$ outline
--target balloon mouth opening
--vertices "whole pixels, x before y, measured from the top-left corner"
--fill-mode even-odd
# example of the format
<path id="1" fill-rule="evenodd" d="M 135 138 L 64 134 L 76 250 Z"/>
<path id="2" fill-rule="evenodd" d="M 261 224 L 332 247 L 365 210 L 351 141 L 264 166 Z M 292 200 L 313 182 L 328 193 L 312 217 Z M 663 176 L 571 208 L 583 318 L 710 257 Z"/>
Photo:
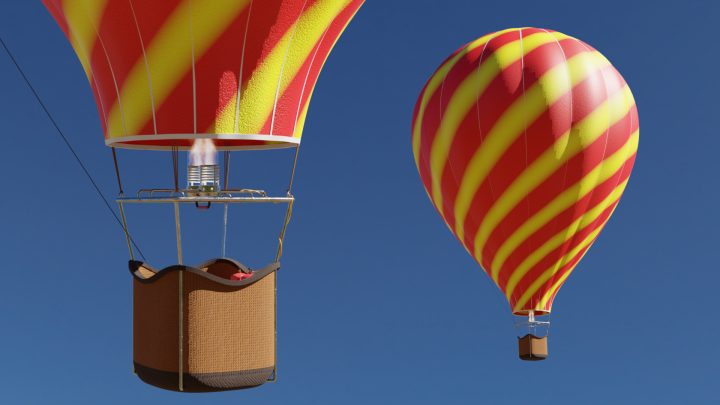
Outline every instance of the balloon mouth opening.
<path id="1" fill-rule="evenodd" d="M 105 142 L 106 146 L 127 149 L 167 151 L 173 150 L 192 151 L 195 141 L 201 139 L 211 141 L 216 151 L 264 150 L 295 148 L 300 144 L 300 138 L 278 135 L 248 134 L 162 134 L 156 135 L 148 134 L 146 135 L 116 136 L 107 136 Z"/>
<path id="2" fill-rule="evenodd" d="M 525 309 L 522 309 L 524 310 L 513 311 L 513 315 L 518 316 L 522 316 L 527 317 L 529 316 L 531 311 L 533 312 L 535 316 L 543 316 L 548 315 L 552 312 L 549 310 Z"/>

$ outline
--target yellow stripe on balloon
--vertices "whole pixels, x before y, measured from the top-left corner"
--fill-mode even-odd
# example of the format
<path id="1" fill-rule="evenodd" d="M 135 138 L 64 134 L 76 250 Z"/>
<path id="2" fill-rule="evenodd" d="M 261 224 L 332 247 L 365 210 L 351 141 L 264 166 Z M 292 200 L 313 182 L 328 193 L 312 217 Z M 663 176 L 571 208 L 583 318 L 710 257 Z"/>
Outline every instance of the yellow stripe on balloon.
<path id="1" fill-rule="evenodd" d="M 548 312 L 552 309 L 547 307 L 550 300 L 563 283 L 569 276 L 573 272 L 569 271 L 565 271 L 563 275 L 555 281 L 549 290 L 545 293 L 540 301 L 537 306 L 539 308 L 547 308 Z M 617 205 L 615 205 L 607 219 L 600 225 L 599 229 L 603 229 L 606 224 L 612 216 L 614 212 L 617 208 Z M 578 263 L 582 259 L 589 249 L 582 253 L 582 256 L 578 259 Z M 623 189 L 627 185 L 628 179 L 622 185 Z M 571 251 L 568 255 L 572 254 Z"/>
<path id="2" fill-rule="evenodd" d="M 498 250 L 492 265 L 492 278 L 497 282 L 498 274 L 508 256 L 522 243 L 535 232 L 545 225 L 561 212 L 569 207 L 579 199 L 583 198 L 586 193 L 591 190 L 586 186 L 584 195 L 577 195 L 579 188 L 577 183 L 576 186 L 567 190 L 562 194 L 557 197 L 532 217 L 522 224 L 504 243 Z M 598 184 L 606 180 L 613 174 L 608 170 L 598 178 Z"/>
<path id="3" fill-rule="evenodd" d="M 553 36 L 544 32 L 539 32 L 506 44 L 499 48 L 471 74 L 461 84 L 451 97 L 431 148 L 430 164 L 431 180 L 431 197 L 438 211 L 442 212 L 442 201 L 441 182 L 449 151 L 458 128 L 480 96 L 495 77 L 506 68 L 519 60 L 536 48 L 556 41 Z M 482 154 L 498 152 L 505 149 L 513 141 L 506 135 L 516 133 L 524 128 L 524 121 L 518 118 L 524 114 L 532 116 L 535 110 L 537 115 L 547 107 L 544 99 L 530 98 L 528 93 L 509 108 L 487 136 L 469 164 L 465 177 L 474 178 L 485 162 L 478 162 L 475 158 Z M 558 87 L 557 79 L 560 74 L 558 69 L 553 69 L 552 78 L 557 83 L 549 82 L 544 86 L 551 87 Z M 455 231 L 458 238 L 463 241 L 463 226 Z M 463 198 L 463 186 L 459 190 L 458 199 Z M 550 80 L 549 75 L 545 80 Z"/>
<path id="4" fill-rule="evenodd" d="M 604 225 L 609 218 L 607 218 L 598 228 L 586 236 L 580 244 L 579 244 L 566 255 L 561 258 L 551 269 L 545 271 L 542 275 L 535 279 L 531 285 L 517 302 L 512 312 L 519 312 L 538 289 L 555 274 L 555 270 L 567 264 L 577 255 L 592 244 L 602 230 Z M 588 251 L 586 250 L 583 255 Z"/>
<path id="5" fill-rule="evenodd" d="M 418 109 L 417 115 L 412 136 L 412 146 L 416 164 L 419 168 L 419 153 L 421 141 L 421 133 L 422 123 L 427 105 L 429 101 L 444 81 L 448 74 L 461 58 L 479 47 L 484 46 L 490 41 L 496 37 L 507 32 L 513 31 L 517 29 L 507 29 L 493 33 L 488 34 L 472 42 L 466 46 L 454 56 L 439 67 L 430 79 L 422 95 L 421 103 Z"/>
<path id="6" fill-rule="evenodd" d="M 312 94 L 311 93 L 299 114 L 295 124 L 295 130 L 294 128 L 293 138 L 301 138 L 306 119 L 309 107 L 309 105 Z"/>
<path id="7" fill-rule="evenodd" d="M 93 0 L 89 1 L 79 0 L 66 0 L 62 3 L 63 13 L 67 22 L 68 28 L 71 32 L 69 39 L 79 58 L 88 79 L 92 82 L 92 74 L 91 57 L 97 36 L 96 29 L 106 6 L 107 0 Z"/>
<path id="8" fill-rule="evenodd" d="M 565 164 L 569 160 L 607 132 L 611 126 L 623 119 L 634 105 L 629 87 L 625 86 L 604 102 L 562 136 L 536 160 L 522 172 L 490 208 L 481 225 L 474 244 L 474 251 L 479 257 L 488 238 L 505 217 L 527 194 L 528 190 L 534 189 Z M 527 233 L 519 234 L 516 230 L 503 244 L 495 254 L 491 266 L 491 277 L 496 280 L 498 272 L 511 252 L 531 234 Z"/>
<path id="9" fill-rule="evenodd" d="M 582 259 L 589 249 L 589 248 L 612 216 L 617 207 L 617 203 L 612 209 L 612 211 L 602 223 L 575 248 L 566 254 L 552 267 L 544 272 L 528 289 L 518 301 L 513 311 L 517 311 L 521 309 L 533 295 L 537 293 L 542 284 L 553 278 L 558 270 L 568 263 L 572 261 L 574 257 L 583 252 L 581 257 L 576 261 L 578 262 Z M 550 311 L 552 308 L 546 308 L 549 301 L 553 294 L 562 284 L 572 272 L 572 268 L 563 274 L 558 280 L 554 282 L 550 289 L 546 291 L 541 300 L 535 304 L 535 308 Z M 617 196 L 616 201 L 621 197 L 630 179 L 626 179 L 615 188 L 612 194 Z"/>
<path id="10" fill-rule="evenodd" d="M 547 308 L 548 313 L 551 309 L 551 304 L 548 308 L 548 303 L 555 293 L 569 276 L 571 273 L 570 271 L 566 272 L 552 284 L 551 288 L 545 293 L 540 301 L 537 306 L 539 308 Z M 601 224 L 600 229 L 603 229 L 606 224 L 607 223 L 617 207 L 616 205 L 606 220 Z M 588 249 L 578 258 L 578 262 L 582 259 L 589 249 Z M 568 253 L 571 254 L 572 252 Z"/>
<path id="11" fill-rule="evenodd" d="M 109 115 L 107 134 L 108 138 L 137 134 L 152 116 L 152 96 L 156 106 L 161 105 L 183 78 L 193 67 L 193 52 L 196 61 L 206 52 L 213 43 L 241 12 L 246 8 L 250 0 L 213 0 L 213 7 L 192 7 L 192 0 L 184 0 L 172 13 L 146 49 L 147 64 L 152 87 L 148 81 L 148 74 L 144 60 L 139 59 L 132 68 L 120 92 L 123 108 L 122 112 L 116 102 Z M 126 134 L 122 130 L 123 117 L 126 125 Z"/>
<path id="12" fill-rule="evenodd" d="M 617 202 L 622 195 L 627 183 L 627 179 L 619 185 L 602 201 L 564 229 L 558 232 L 549 240 L 534 252 L 532 253 L 533 259 L 530 263 L 523 262 L 522 266 L 525 273 L 549 253 L 567 242 L 578 232 L 593 224 L 605 210 Z M 528 288 L 518 302 L 525 303 L 538 289 L 545 282 L 563 266 L 572 259 L 575 255 L 566 254 L 559 260 L 542 273 Z M 506 297 L 510 299 L 518 282 L 510 286 L 506 287 Z M 599 226 L 594 232 L 600 233 L 602 226 Z M 517 282 L 523 277 L 518 277 Z M 568 260 L 564 259 L 569 256 Z M 571 234 L 570 238 L 567 234 Z"/>
<path id="13" fill-rule="evenodd" d="M 237 93 L 227 104 L 208 130 L 209 132 L 224 133 L 234 133 L 236 113 L 239 110 L 238 125 L 238 133 L 254 134 L 259 133 L 267 120 L 273 112 L 276 96 L 282 94 L 297 74 L 326 29 L 351 0 L 318 0 L 312 7 L 305 11 L 295 23 L 283 36 L 274 48 L 267 56 L 248 81 L 240 99 L 240 108 L 236 109 Z"/>
<path id="14" fill-rule="evenodd" d="M 467 166 L 459 187 L 454 209 L 455 215 L 455 231 L 458 238 L 464 241 L 464 223 L 477 189 L 485 179 L 487 175 L 505 151 L 517 138 L 523 134 L 527 126 L 534 121 L 551 105 L 589 74 L 581 69 L 591 60 L 597 60 L 592 52 L 584 52 L 574 56 L 564 63 L 559 64 L 550 69 L 529 89 L 504 112 L 488 133 L 481 146 L 474 154 Z M 447 160 L 447 151 L 444 156 L 440 156 L 438 150 L 438 158 L 437 169 L 440 174 Z M 543 32 L 543 39 L 549 42 L 555 41 L 555 36 Z M 523 40 L 523 46 L 527 48 L 532 35 Z M 438 198 L 440 193 L 438 186 Z M 569 74 L 574 71 L 578 73 Z"/>
<path id="15" fill-rule="evenodd" d="M 310 92 L 296 119 L 293 134 L 293 138 L 301 138 L 307 115 L 310 103 L 314 90 L 314 86 L 306 89 L 308 77 L 305 77 L 304 90 Z M 336 36 L 334 41 L 328 52 L 330 52 L 336 45 L 342 34 L 349 24 L 350 21 L 360 9 L 358 8 Z M 326 63 L 327 59 L 324 59 L 320 68 L 320 72 Z M 326 32 L 324 32 L 319 41 L 321 42 L 325 39 Z M 314 60 L 310 63 L 314 65 Z M 317 54 L 312 56 L 315 58 Z M 312 69 L 311 65 L 308 69 Z M 326 27 L 327 30 L 330 27 Z"/>
<path id="16" fill-rule="evenodd" d="M 544 295 L 539 304 L 543 307 L 547 306 L 548 302 L 551 298 L 556 290 L 559 288 L 572 271 L 566 271 L 552 286 Z M 628 158 L 637 151 L 637 146 L 639 139 L 639 129 L 632 134 L 635 139 L 635 150 L 628 153 L 627 159 Z M 603 224 L 598 229 L 602 229 L 612 215 L 617 206 L 615 206 L 610 214 Z M 568 261 L 578 254 L 571 252 L 565 255 L 565 257 L 569 257 Z M 622 184 L 617 187 L 618 188 L 622 187 L 621 194 L 627 184 L 628 180 L 625 180 Z M 555 274 L 561 266 L 557 266 L 552 272 L 551 277 Z M 537 286 L 536 290 L 540 288 Z"/>
<path id="17" fill-rule="evenodd" d="M 541 223 L 546 223 L 562 211 L 591 192 L 594 188 L 614 175 L 624 166 L 627 160 L 637 149 L 639 133 L 635 132 L 621 148 L 604 160 L 602 164 L 595 168 L 571 187 L 567 189 L 539 212 L 529 220 L 540 218 L 546 219 Z M 543 257 L 569 239 L 577 232 L 576 220 L 571 226 L 558 233 L 564 235 L 562 238 L 554 238 L 544 244 L 529 255 L 512 273 L 505 288 L 506 297 L 511 297 L 516 286 L 532 267 L 540 261 Z M 497 274 L 493 278 L 497 283 Z"/>
<path id="18" fill-rule="evenodd" d="M 547 241 L 528 256 L 516 269 L 512 274 L 505 288 L 505 293 L 508 300 L 512 297 L 516 286 L 532 267 L 536 265 L 551 252 L 570 240 L 578 232 L 594 222 L 602 213 L 606 209 L 618 200 L 624 189 L 624 185 L 623 188 L 617 188 L 601 202 L 565 228 L 559 231 Z M 554 268 L 559 261 L 549 268 Z"/>

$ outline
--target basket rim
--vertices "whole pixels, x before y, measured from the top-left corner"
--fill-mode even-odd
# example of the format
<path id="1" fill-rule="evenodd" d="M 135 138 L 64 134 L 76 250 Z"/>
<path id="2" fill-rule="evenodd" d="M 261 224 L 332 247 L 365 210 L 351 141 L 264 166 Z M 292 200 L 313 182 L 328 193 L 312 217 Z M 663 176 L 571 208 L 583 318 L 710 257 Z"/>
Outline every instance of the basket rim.
<path id="1" fill-rule="evenodd" d="M 255 271 L 235 260 L 227 258 L 217 258 L 205 262 L 195 267 L 186 265 L 172 265 L 164 268 L 158 271 L 147 263 L 131 259 L 128 263 L 129 270 L 133 277 L 139 282 L 145 284 L 151 284 L 168 274 L 172 272 L 188 272 L 226 286 L 241 287 L 252 285 L 280 268 L 280 262 L 273 262 L 261 269 Z M 247 278 L 243 280 L 229 280 L 203 271 L 198 267 L 207 267 L 218 262 L 225 262 L 237 266 L 239 271 L 245 273 L 253 273 L 252 277 Z M 143 276 L 139 269 L 141 267 L 152 272 L 153 276 L 147 277 Z"/>

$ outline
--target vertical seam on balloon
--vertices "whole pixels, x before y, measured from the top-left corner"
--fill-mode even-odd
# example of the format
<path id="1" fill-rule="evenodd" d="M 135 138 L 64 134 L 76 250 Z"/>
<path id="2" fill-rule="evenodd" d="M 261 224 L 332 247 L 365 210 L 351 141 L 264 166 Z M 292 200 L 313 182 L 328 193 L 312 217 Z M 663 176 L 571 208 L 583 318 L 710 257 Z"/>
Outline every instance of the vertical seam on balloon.
<path id="1" fill-rule="evenodd" d="M 294 24 L 292 33 L 288 41 L 282 65 L 280 71 L 276 91 L 271 120 L 269 131 L 269 135 L 273 135 L 275 118 L 276 111 L 281 87 L 282 83 L 282 79 L 284 71 L 288 58 L 290 49 L 291 49 L 294 38 L 297 31 L 299 19 L 306 12 L 307 2 L 309 0 L 305 0 L 302 8 L 299 14 L 297 19 Z"/>
<path id="2" fill-rule="evenodd" d="M 610 111 L 608 111 L 606 130 L 604 135 L 605 137 L 605 143 L 603 148 L 602 159 L 598 166 L 601 167 L 605 164 L 605 160 L 607 152 L 607 147 L 611 125 Z M 598 69 L 599 71 L 605 93 L 605 99 L 609 101 L 609 93 L 606 80 L 605 79 L 605 69 Z M 588 46 L 578 39 L 574 40 L 589 53 L 594 53 Z M 554 271 L 554 272 L 549 281 L 551 286 L 556 282 L 559 268 Z M 589 201 L 591 200 L 596 192 L 597 188 L 595 187 L 588 193 Z M 619 171 L 622 172 L 627 161 L 627 156 Z M 596 226 L 598 220 L 597 217 L 589 226 Z M 573 244 L 577 238 L 577 235 L 573 235 L 570 243 Z M 619 177 L 614 187 L 612 188 L 616 188 L 620 182 L 620 177 Z M 586 252 L 588 251 L 594 242 L 594 240 L 587 247 Z M 587 212 L 583 212 L 579 219 L 584 218 Z M 563 258 L 567 253 L 567 248 L 562 254 Z M 574 269 L 570 269 L 568 273 L 572 272 Z M 578 262 L 575 266 L 579 265 L 579 260 Z M 609 220 L 610 216 L 606 219 Z"/>
<path id="3" fill-rule="evenodd" d="M 512 297 L 516 307 L 522 308 L 529 301 L 531 297 L 539 292 L 543 286 L 548 283 L 552 275 L 551 270 L 555 267 L 565 268 L 568 264 L 572 262 L 575 255 L 574 251 L 582 246 L 588 239 L 592 233 L 599 233 L 598 227 L 595 226 L 596 222 L 589 223 L 582 225 L 582 218 L 577 218 L 573 223 L 568 225 L 566 229 L 576 226 L 582 232 L 589 231 L 587 235 L 582 237 L 582 243 L 572 243 L 570 255 L 563 255 L 556 259 L 553 264 L 547 267 L 533 278 L 527 280 L 530 284 L 523 289 L 520 289 L 521 279 L 518 283 L 511 287 L 513 292 L 522 291 L 520 294 L 512 294 L 508 298 Z M 595 219 L 602 218 L 605 212 L 615 204 L 620 196 L 614 197 L 618 192 L 617 188 L 610 191 L 608 195 L 601 201 L 596 204 L 589 210 Z M 539 265 L 543 260 L 550 259 L 557 256 L 552 253 L 563 245 L 559 244 L 555 247 L 553 243 L 543 255 L 527 267 L 526 272 L 522 279 L 526 279 L 531 270 Z M 546 280 L 534 287 L 533 286 L 537 281 L 546 277 Z M 553 237 L 558 237 L 563 235 L 564 229 L 557 233 Z M 561 243 L 571 243 L 572 239 L 567 239 Z M 620 176 L 621 172 L 619 167 L 615 174 Z M 607 220 L 606 215 L 602 220 Z M 520 298 L 515 299 L 516 295 Z"/>
<path id="4" fill-rule="evenodd" d="M 481 140 L 481 145 L 484 140 L 482 136 L 481 124 L 480 115 L 480 108 L 479 101 L 482 94 L 476 94 L 476 101 L 475 105 L 477 118 L 478 128 L 480 134 Z M 495 36 L 486 41 L 484 45 L 477 63 L 477 67 L 476 69 L 479 73 L 479 71 L 483 65 L 483 62 L 486 50 L 491 41 L 498 37 Z M 459 241 L 465 246 L 467 251 L 480 263 L 481 267 L 483 267 L 482 260 L 482 254 L 479 258 L 476 255 L 473 247 L 466 245 L 465 240 Z M 488 186 L 490 190 L 491 199 L 494 193 L 491 181 L 490 182 L 488 178 Z M 472 215 L 466 214 L 464 221 L 467 221 L 470 216 Z M 455 218 L 455 223 L 457 223 L 457 219 Z M 491 271 L 489 268 L 485 270 Z M 453 211 L 453 216 L 456 213 Z M 453 231 L 455 231 L 454 227 L 453 225 Z M 465 239 L 466 235 L 462 238 Z M 453 205 L 453 210 L 455 207 Z M 463 227 L 464 229 L 464 222 Z"/>
<path id="5" fill-rule="evenodd" d="M 560 268 L 570 265 L 558 278 L 556 272 L 541 285 L 537 289 L 533 294 L 542 294 L 541 298 L 541 302 L 545 301 L 545 306 L 551 306 L 552 301 L 548 297 L 554 297 L 564 283 L 580 262 L 584 256 L 589 250 L 599 236 L 603 228 L 609 220 L 617 206 L 619 202 L 620 197 L 608 207 L 612 209 L 605 219 L 603 219 L 599 225 L 595 226 L 596 221 L 591 225 L 596 227 L 592 233 L 582 240 L 573 250 L 582 245 L 593 232 L 596 235 L 575 254 L 572 254 Z M 550 287 L 547 291 L 541 292 L 544 285 L 549 285 Z M 562 256 L 561 260 L 566 257 Z"/>
<path id="6" fill-rule="evenodd" d="M 557 139 L 559 140 L 554 141 L 554 146 L 546 148 L 544 154 L 551 152 L 559 146 L 559 142 L 563 140 L 567 141 L 567 137 L 569 136 L 569 129 L 564 132 L 562 136 Z M 556 102 L 560 100 L 559 96 L 563 95 L 567 95 L 569 88 L 560 93 L 558 92 L 556 96 L 558 97 L 553 100 Z M 493 269 L 498 271 L 493 273 L 493 280 L 497 276 L 501 266 L 497 266 Z M 518 231 L 524 227 L 529 222 L 525 222 L 527 223 L 521 224 L 513 233 L 513 235 Z M 556 68 L 559 72 L 565 66 L 561 66 L 561 62 L 556 64 Z M 557 172 L 557 171 L 562 169 L 562 165 L 558 165 L 557 167 L 553 169 L 553 172 Z M 517 248 L 522 241 L 518 241 L 515 247 L 511 248 L 517 252 Z M 535 214 L 533 218 L 546 208 L 538 207 L 542 209 Z M 544 179 L 552 173 L 548 173 L 541 179 Z M 529 173 L 533 173 L 531 172 L 522 173 L 521 177 Z M 520 203 L 520 201 L 517 201 L 513 204 L 516 205 Z M 538 183 L 533 186 L 536 187 L 541 184 Z M 548 219 L 548 224 L 552 219 L 552 217 Z M 582 81 L 582 78 L 578 78 L 577 77 L 578 81 Z M 505 244 L 510 240 L 507 240 L 502 243 Z M 487 235 L 491 234 L 488 231 Z M 529 237 L 529 234 L 524 236 Z M 598 138 L 599 136 L 602 134 L 598 134 Z M 564 159 L 560 160 L 564 162 Z M 499 215 L 498 218 L 502 218 Z M 497 224 L 493 225 L 497 227 Z M 507 258 L 506 256 L 503 260 Z M 573 87 L 575 86 L 573 83 Z M 581 55 L 576 55 L 579 56 Z"/>
<path id="7" fill-rule="evenodd" d="M 419 169 L 421 163 L 419 150 L 421 146 L 422 142 L 421 138 L 422 128 L 427 110 L 426 110 L 430 103 L 430 99 L 434 96 L 441 84 L 440 78 L 441 74 L 443 79 L 456 66 L 460 59 L 470 51 L 479 48 L 480 44 L 486 46 L 488 39 L 512 31 L 512 28 L 503 30 L 487 34 L 467 44 L 459 49 L 441 64 L 432 75 L 421 92 L 418 102 L 420 103 L 417 114 L 413 120 L 413 132 L 412 136 L 413 150 L 416 165 Z M 435 82 L 436 77 L 439 83 L 433 86 L 432 91 L 430 85 Z"/>
<path id="8" fill-rule="evenodd" d="M 542 301 L 546 301 L 546 305 L 550 305 L 554 299 L 560 287 L 565 281 L 572 271 L 566 272 L 558 278 L 552 278 L 551 288 L 543 295 Z M 598 228 L 602 229 L 607 223 L 617 207 L 629 179 L 629 175 L 623 180 L 618 182 L 612 192 L 616 191 L 618 187 L 623 187 L 622 191 L 613 204 L 612 211 L 604 221 Z M 632 154 L 623 162 L 623 165 L 618 169 L 617 173 L 621 173 L 623 172 L 628 160 Z M 585 254 L 587 251 L 594 242 L 594 240 L 585 248 Z M 600 232 L 597 233 L 595 240 L 598 237 Z M 560 283 L 561 285 L 555 286 L 556 283 Z M 576 266 L 579 262 L 579 259 L 576 263 Z"/>
<path id="9" fill-rule="evenodd" d="M 156 114 L 155 103 L 152 82 L 150 73 L 149 66 L 142 36 L 137 19 L 132 0 L 128 0 L 131 10 L 138 35 L 139 40 L 142 52 L 147 75 L 148 85 L 151 102 L 153 125 L 154 132 L 157 136 L 158 132 L 157 129 Z"/>
<path id="10" fill-rule="evenodd" d="M 543 294 L 542 301 L 546 301 L 545 296 L 549 294 L 554 298 L 560 288 L 560 286 L 555 287 L 555 284 L 563 279 L 563 275 L 557 276 L 556 272 L 545 284 L 549 285 L 550 289 Z M 622 196 L 621 192 L 614 204 L 612 211 L 600 226 L 596 228 L 600 230 L 592 242 L 585 248 L 585 252 L 583 255 L 588 251 L 598 237 L 601 231 L 610 219 Z M 623 163 L 617 171 L 617 173 L 621 173 L 624 171 L 628 161 L 634 152 L 628 152 Z M 629 175 L 623 181 L 621 175 L 613 188 L 614 192 L 623 182 L 628 183 Z M 598 221 L 597 217 L 592 223 L 587 225 L 587 227 L 595 227 Z M 574 269 L 570 269 L 564 273 L 566 280 Z M 551 305 L 553 301 L 548 298 L 546 305 Z M 629 143 L 633 135 L 632 134 L 628 140 Z M 575 265 L 576 267 L 579 263 L 579 259 Z"/>
<path id="11" fill-rule="evenodd" d="M 293 128 L 291 135 L 295 136 L 294 135 L 297 128 L 297 123 L 301 113 L 302 107 L 302 102 L 308 80 L 314 64 L 317 55 L 332 24 L 332 22 L 325 30 L 322 35 L 318 42 L 317 47 L 310 61 L 300 94 L 298 102 L 298 106 L 296 111 L 296 115 Z"/>
<path id="12" fill-rule="evenodd" d="M 197 135 L 197 97 L 196 99 L 197 92 L 196 83 L 195 48 L 193 28 L 193 24 L 192 13 L 193 13 L 192 0 L 189 0 L 188 3 L 189 13 L 188 11 L 189 19 L 189 31 L 191 50 L 191 57 L 192 85 L 192 89 L 193 97 L 192 95 L 193 105 L 193 133 Z"/>
<path id="13" fill-rule="evenodd" d="M 108 123 L 108 119 L 102 99 L 99 88 L 95 79 L 95 74 L 93 69 L 93 65 L 90 52 L 81 44 L 72 26 L 68 22 L 68 31 L 75 39 L 75 43 L 77 43 L 81 51 L 86 55 L 91 74 L 92 79 L 90 84 L 91 86 L 95 85 L 96 87 L 95 91 L 97 95 L 97 99 L 100 105 L 101 112 L 105 123 L 106 133 L 107 135 Z M 57 8 L 53 5 L 59 13 L 61 15 L 63 15 Z"/>
<path id="14" fill-rule="evenodd" d="M 92 20 L 86 15 L 96 33 L 97 37 L 107 61 L 113 81 L 114 86 L 117 96 L 117 102 L 121 117 L 121 121 L 123 126 L 124 135 L 127 136 L 128 135 L 125 120 L 120 94 L 115 75 L 111 62 L 98 28 Z M 108 132 L 108 138 L 110 135 Z M 109 133 L 109 127 L 108 130 Z"/>
<path id="15" fill-rule="evenodd" d="M 557 38 L 545 29 L 541 29 L 545 32 L 552 36 L 560 51 L 563 57 L 564 62 L 563 62 L 566 69 L 566 77 L 568 78 L 570 91 L 569 96 L 570 110 L 569 141 L 572 135 L 572 131 L 574 124 L 574 115 L 573 90 L 571 74 L 569 68 L 567 57 L 562 46 Z M 565 190 L 566 188 L 568 168 L 569 163 L 567 161 L 564 165 L 564 168 L 562 184 L 560 190 Z M 555 232 L 559 231 L 559 226 L 558 222 L 554 218 L 555 226 Z"/>
<path id="16" fill-rule="evenodd" d="M 525 68 L 524 59 L 525 55 L 523 43 L 523 28 L 519 28 L 520 58 L 522 97 L 523 103 L 525 103 L 526 97 L 525 74 Z M 528 170 L 528 159 L 527 136 L 527 129 L 529 124 L 525 115 L 523 115 L 524 125 L 523 134 L 525 161 L 525 167 L 523 172 Z M 530 209 L 529 202 L 526 198 L 525 202 L 526 210 L 526 221 L 528 221 L 530 217 Z M 498 230 L 504 241 L 508 236 L 503 227 L 498 227 Z M 488 175 L 488 181 L 490 177 L 490 172 Z"/>
<path id="17" fill-rule="evenodd" d="M 240 65 L 238 77 L 238 86 L 236 96 L 235 121 L 234 122 L 234 134 L 239 132 L 240 109 L 240 105 L 242 92 L 244 64 L 246 46 L 252 9 L 252 7 L 254 0 L 251 0 L 248 9 L 248 15 L 246 21 L 246 25 L 243 40 Z"/>
<path id="18" fill-rule="evenodd" d="M 611 160 L 612 164 L 604 174 L 603 171 L 603 166 L 598 163 L 593 170 L 585 175 L 583 179 L 599 178 L 598 183 L 593 188 L 606 181 L 613 176 L 619 173 L 626 163 L 627 157 L 630 152 L 626 151 L 624 155 L 620 154 L 624 150 L 633 149 L 632 142 L 632 137 L 626 140 L 621 148 L 613 152 L 611 156 L 604 161 Z M 579 194 L 582 189 L 582 178 L 570 188 L 564 191 L 561 195 L 568 193 L 577 195 L 581 198 L 585 198 L 589 196 L 592 189 L 583 194 Z M 515 282 L 509 280 L 506 288 L 512 292 L 517 284 L 527 275 L 527 270 L 521 271 Z M 573 233 L 565 232 L 568 237 L 563 243 L 571 241 Z M 573 203 L 569 202 L 565 208 L 572 208 Z M 562 208 L 558 207 L 557 211 L 554 215 L 558 214 Z M 529 256 L 524 259 L 529 261 Z M 556 200 L 562 196 L 558 195 Z M 603 102 L 608 104 L 608 101 Z M 553 202 L 548 203 L 553 205 Z M 514 286 L 510 287 L 511 283 Z M 512 297 L 512 294 L 507 297 Z"/>

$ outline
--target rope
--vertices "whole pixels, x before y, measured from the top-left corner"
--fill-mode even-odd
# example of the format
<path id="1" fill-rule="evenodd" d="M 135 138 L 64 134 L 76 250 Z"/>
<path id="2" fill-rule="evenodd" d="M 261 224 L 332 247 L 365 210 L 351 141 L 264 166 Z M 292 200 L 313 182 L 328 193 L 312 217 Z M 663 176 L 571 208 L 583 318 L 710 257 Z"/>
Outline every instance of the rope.
<path id="1" fill-rule="evenodd" d="M 290 194 L 294 180 L 299 153 L 299 145 L 297 145 L 295 149 L 294 161 L 293 164 L 290 179 L 287 190 L 287 193 Z"/>
<path id="2" fill-rule="evenodd" d="M 119 226 L 125 230 L 120 219 L 117 214 L 113 209 L 84 164 L 69 141 L 56 122 L 26 75 L 2 38 L 0 36 L 0 43 L 20 74 L 27 86 L 30 90 L 61 138 L 70 152 L 72 154 L 79 165 L 108 210 L 115 219 Z M 147 261 L 141 250 L 134 240 L 131 238 L 132 243 L 144 261 Z"/>
<path id="3" fill-rule="evenodd" d="M 114 164 L 119 190 L 119 194 L 122 195 L 124 194 L 120 175 L 119 169 L 116 152 L 115 147 L 111 147 Z"/>
<path id="4" fill-rule="evenodd" d="M 281 258 L 283 250 L 283 243 L 287 228 L 289 224 L 292 215 L 293 201 L 291 201 L 288 205 L 285 217 L 281 231 L 278 238 L 278 246 L 275 259 L 276 263 Z M 292 196 L 291 192 L 293 184 L 298 160 L 299 152 L 299 144 L 295 149 L 294 159 L 290 179 L 288 184 L 287 193 L 288 196 Z"/>

